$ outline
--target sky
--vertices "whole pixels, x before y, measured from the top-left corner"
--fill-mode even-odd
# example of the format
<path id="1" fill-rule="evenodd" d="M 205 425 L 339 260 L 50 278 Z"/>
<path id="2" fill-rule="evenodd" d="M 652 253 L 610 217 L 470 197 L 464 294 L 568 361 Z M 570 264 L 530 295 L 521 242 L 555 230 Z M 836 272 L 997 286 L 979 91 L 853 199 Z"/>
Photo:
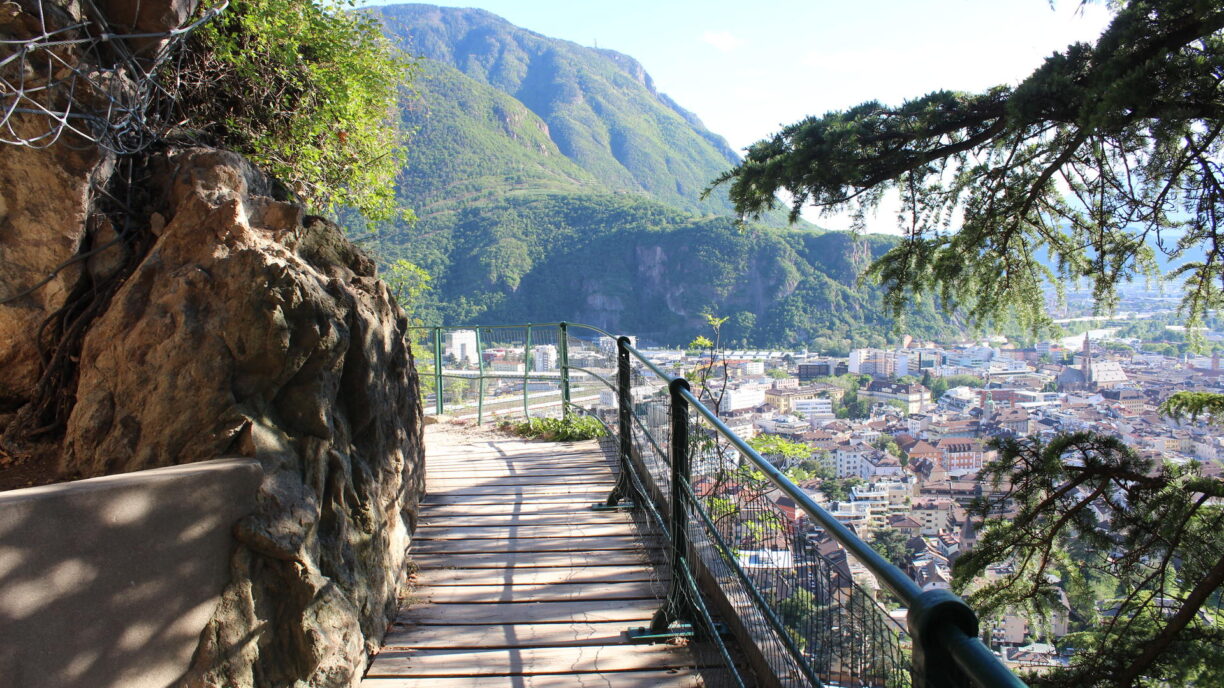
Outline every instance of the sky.
<path id="1" fill-rule="evenodd" d="M 1108 22 L 1109 14 L 1101 2 L 1081 6 L 1076 0 L 1017 0 L 860 0 L 856 2 L 817 0 L 626 0 L 593 2 L 586 0 L 468 0 L 455 6 L 480 7 L 519 26 L 547 36 L 619 51 L 636 58 L 654 79 L 656 87 L 702 119 L 708 129 L 724 137 L 737 152 L 798 120 L 874 100 L 893 105 L 938 89 L 977 91 L 999 84 L 1016 84 L 1033 71 L 1044 58 L 1076 41 L 1094 42 Z M 868 231 L 888 231 L 893 219 L 869 221 Z M 840 228 L 838 220 L 810 218 L 829 228 Z M 885 219 L 894 216 L 886 207 L 878 215 Z"/>

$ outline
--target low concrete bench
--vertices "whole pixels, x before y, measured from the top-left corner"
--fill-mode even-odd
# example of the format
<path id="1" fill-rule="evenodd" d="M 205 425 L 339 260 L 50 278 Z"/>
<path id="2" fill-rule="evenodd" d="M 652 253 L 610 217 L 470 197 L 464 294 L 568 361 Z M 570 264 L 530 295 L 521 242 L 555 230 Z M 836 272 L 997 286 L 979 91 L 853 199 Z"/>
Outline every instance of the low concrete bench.
<path id="1" fill-rule="evenodd" d="M 262 470 L 254 459 L 222 459 L 0 493 L 0 684 L 13 688 L 89 687 L 162 688 L 179 679 L 188 667 L 200 635 L 230 577 L 233 523 L 253 511 Z"/>

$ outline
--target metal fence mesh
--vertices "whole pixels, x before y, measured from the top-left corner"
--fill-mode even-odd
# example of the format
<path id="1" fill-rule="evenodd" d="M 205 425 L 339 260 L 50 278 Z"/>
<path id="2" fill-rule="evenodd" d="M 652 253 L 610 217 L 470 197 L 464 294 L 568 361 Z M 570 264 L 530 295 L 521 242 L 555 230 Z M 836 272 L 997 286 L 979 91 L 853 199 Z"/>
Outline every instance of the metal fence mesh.
<path id="1" fill-rule="evenodd" d="M 910 662 L 900 631 L 871 593 L 854 580 L 851 561 L 832 547 L 819 528 L 813 528 L 798 509 L 788 508 L 773 484 L 702 419 L 697 417 L 690 432 L 692 521 L 695 525 L 692 545 L 735 611 L 734 616 L 755 645 L 765 663 L 783 686 L 810 686 L 814 680 L 829 686 L 905 687 L 910 685 Z"/>
<path id="2" fill-rule="evenodd" d="M 591 327 L 550 324 L 514 326 L 435 328 L 413 328 L 411 337 L 426 411 L 479 422 L 562 416 L 568 400 L 568 410 L 597 417 L 615 431 L 616 415 L 616 360 L 615 339 Z"/>
<path id="3" fill-rule="evenodd" d="M 0 6 L 0 21 L 6 30 L 0 44 L 0 142 L 41 149 L 63 142 L 73 146 L 94 145 L 117 154 L 137 153 L 160 139 L 175 122 L 173 115 L 176 69 L 168 68 L 181 54 L 181 44 L 192 32 L 227 8 L 227 0 L 203 12 L 198 18 L 172 30 L 157 32 L 122 32 L 112 26 L 91 0 L 80 0 L 80 16 L 72 15 L 60 5 L 40 0 L 25 0 Z"/>
<path id="4" fill-rule="evenodd" d="M 731 686 L 739 688 L 756 684 L 756 679 L 740 652 L 730 640 L 725 618 L 702 592 L 703 566 L 693 558 L 699 547 L 676 549 L 673 528 L 677 526 L 672 517 L 674 487 L 686 492 L 686 486 L 673 484 L 670 456 L 673 438 L 671 430 L 668 380 L 646 366 L 633 366 L 629 391 L 632 446 L 628 462 L 629 497 L 638 507 L 635 511 L 641 528 L 657 532 L 662 549 L 659 559 L 666 572 L 668 598 L 664 612 L 668 614 L 668 621 L 687 623 L 693 635 L 691 649 L 704 667 L 703 680 L 707 686 Z M 700 539 L 699 529 L 691 518 L 684 518 L 679 527 L 690 537 Z M 693 504 L 681 494 L 681 504 L 687 508 Z"/>
<path id="5" fill-rule="evenodd" d="M 568 325 L 564 336 L 565 350 L 571 389 L 570 394 L 571 407 L 598 418 L 614 430 L 617 422 L 615 398 L 616 394 L 617 358 L 615 344 L 609 335 L 598 330 L 580 325 Z"/>

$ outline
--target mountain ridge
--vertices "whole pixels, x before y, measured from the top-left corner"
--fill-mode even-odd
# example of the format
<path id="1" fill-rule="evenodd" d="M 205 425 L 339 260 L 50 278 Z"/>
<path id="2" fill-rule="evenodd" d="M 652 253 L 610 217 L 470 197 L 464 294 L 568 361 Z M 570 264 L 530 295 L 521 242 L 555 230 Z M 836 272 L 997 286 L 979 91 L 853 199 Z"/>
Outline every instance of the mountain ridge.
<path id="1" fill-rule="evenodd" d="M 416 224 L 386 226 L 372 244 L 385 261 L 408 260 L 433 275 L 431 298 L 414 308 L 424 322 L 454 324 L 569 320 L 629 331 L 655 342 L 680 345 L 707 328 L 706 314 L 727 315 L 726 342 L 769 345 L 813 344 L 835 352 L 853 345 L 882 345 L 892 338 L 894 322 L 883 310 L 879 289 L 855 283 L 865 259 L 882 252 L 891 239 L 820 231 L 804 223 L 788 229 L 784 210 L 760 223 L 739 225 L 723 193 L 701 201 L 699 193 L 737 158 L 720 136 L 704 128 L 699 117 L 657 90 L 638 60 L 617 51 L 584 47 L 519 28 L 486 11 L 407 5 L 378 8 L 389 37 L 421 56 L 415 94 L 402 109 L 403 125 L 415 130 L 399 185 L 402 201 L 420 216 Z M 914 335 L 929 337 L 950 332 L 947 320 L 926 300 L 913 308 Z"/>
<path id="2" fill-rule="evenodd" d="M 701 194 L 711 180 L 740 159 L 723 138 L 705 128 L 699 117 L 657 90 L 648 72 L 635 58 L 613 50 L 587 47 L 520 28 L 485 10 L 412 4 L 371 8 L 382 20 L 386 34 L 413 55 L 452 67 L 464 75 L 514 98 L 543 121 L 559 151 L 613 191 L 642 193 L 695 213 L 733 214 L 732 206 L 724 193 L 715 193 L 703 201 Z"/>

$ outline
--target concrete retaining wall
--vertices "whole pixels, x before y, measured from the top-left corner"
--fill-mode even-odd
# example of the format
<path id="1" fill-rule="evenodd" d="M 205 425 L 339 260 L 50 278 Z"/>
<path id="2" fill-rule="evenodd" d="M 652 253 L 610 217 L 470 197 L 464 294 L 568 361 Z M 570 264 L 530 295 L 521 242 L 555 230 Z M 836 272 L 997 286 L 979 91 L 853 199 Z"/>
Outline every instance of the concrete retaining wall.
<path id="1" fill-rule="evenodd" d="M 12 688 L 154 688 L 169 686 L 186 671 L 203 629 L 229 579 L 233 524 L 255 508 L 256 493 L 262 474 L 258 461 L 247 459 L 216 460 L 0 493 L 0 684 Z"/>

